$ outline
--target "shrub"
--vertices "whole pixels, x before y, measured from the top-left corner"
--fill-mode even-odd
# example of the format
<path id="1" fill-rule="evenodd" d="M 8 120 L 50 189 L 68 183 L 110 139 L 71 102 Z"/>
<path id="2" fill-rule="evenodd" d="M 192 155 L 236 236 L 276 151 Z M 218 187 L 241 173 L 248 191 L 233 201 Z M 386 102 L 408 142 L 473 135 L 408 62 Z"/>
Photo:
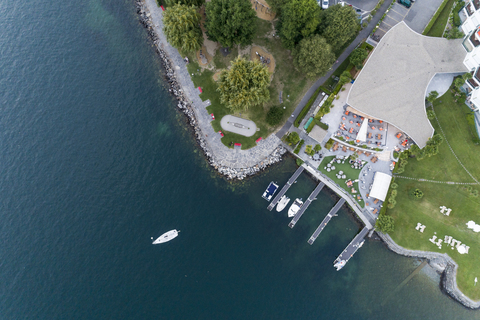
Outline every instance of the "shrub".
<path id="1" fill-rule="evenodd" d="M 296 164 L 299 166 L 301 166 L 304 162 L 302 159 L 298 158 L 296 158 Z"/>
<path id="2" fill-rule="evenodd" d="M 312 149 L 312 145 L 306 145 L 305 152 L 307 154 L 311 156 L 313 156 L 314 152 L 313 147 Z"/>
<path id="3" fill-rule="evenodd" d="M 420 189 L 416 188 L 412 191 L 413 198 L 414 197 L 416 199 L 420 199 L 422 198 L 424 194 L 423 193 Z"/>
<path id="4" fill-rule="evenodd" d="M 397 190 L 393 189 L 391 192 L 391 197 L 394 197 L 395 198 L 397 194 Z"/>
<path id="5" fill-rule="evenodd" d="M 375 229 L 385 234 L 389 233 L 394 231 L 394 219 L 390 216 L 384 215 L 386 214 L 380 214 L 376 222 Z"/>
<path id="6" fill-rule="evenodd" d="M 278 124 L 282 121 L 283 116 L 285 112 L 286 111 L 282 108 L 277 106 L 272 106 L 267 113 L 266 117 L 266 121 L 269 125 L 274 126 Z"/>
<path id="7" fill-rule="evenodd" d="M 300 123 L 304 118 L 310 109 L 312 105 L 321 91 L 321 87 L 319 87 L 312 96 L 299 114 L 294 123 L 294 126 L 298 128 L 300 124 Z"/>
<path id="8" fill-rule="evenodd" d="M 289 144 L 290 145 L 296 145 L 300 140 L 300 138 L 297 132 L 292 132 L 287 136 L 286 140 Z"/>
<path id="9" fill-rule="evenodd" d="M 400 167 L 396 170 L 397 175 L 398 174 L 400 174 L 404 172 L 404 168 Z"/>
<path id="10" fill-rule="evenodd" d="M 325 145 L 325 148 L 328 149 L 332 148 L 334 141 L 333 139 L 329 139 Z"/>
<path id="11" fill-rule="evenodd" d="M 302 139 L 297 146 L 294 151 L 295 154 L 298 154 L 300 150 L 304 143 L 304 140 Z"/>
<path id="12" fill-rule="evenodd" d="M 394 189 L 398 188 L 398 184 L 397 184 L 393 182 L 390 187 L 390 188 Z"/>
<path id="13" fill-rule="evenodd" d="M 428 110 L 427 112 L 427 116 L 429 120 L 431 120 L 435 118 L 435 112 L 434 114 L 433 110 Z"/>
<path id="14" fill-rule="evenodd" d="M 317 152 L 321 150 L 321 145 L 320 144 L 316 144 L 314 148 L 315 151 Z"/>

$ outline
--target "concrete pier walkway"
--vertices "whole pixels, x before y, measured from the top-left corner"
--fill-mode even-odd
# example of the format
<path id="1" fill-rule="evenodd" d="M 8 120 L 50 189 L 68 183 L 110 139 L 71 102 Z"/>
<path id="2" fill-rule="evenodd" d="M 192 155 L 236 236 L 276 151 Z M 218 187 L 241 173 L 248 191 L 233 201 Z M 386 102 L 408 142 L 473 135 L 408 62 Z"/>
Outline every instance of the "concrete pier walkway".
<path id="1" fill-rule="evenodd" d="M 336 204 L 330 211 L 318 227 L 308 241 L 308 242 L 311 246 L 313 243 L 320 234 L 331 219 L 332 217 L 336 216 L 336 213 L 345 202 L 345 199 L 341 198 Z"/>
<path id="2" fill-rule="evenodd" d="M 298 221 L 311 203 L 322 189 L 325 185 L 323 182 L 320 182 L 305 202 L 289 224 L 289 228 L 293 228 Z"/>
<path id="3" fill-rule="evenodd" d="M 300 166 L 294 173 L 277 195 L 268 206 L 267 208 L 270 212 L 273 209 L 280 199 L 286 192 L 290 187 L 296 180 L 298 178 L 305 168 L 304 166 Z"/>

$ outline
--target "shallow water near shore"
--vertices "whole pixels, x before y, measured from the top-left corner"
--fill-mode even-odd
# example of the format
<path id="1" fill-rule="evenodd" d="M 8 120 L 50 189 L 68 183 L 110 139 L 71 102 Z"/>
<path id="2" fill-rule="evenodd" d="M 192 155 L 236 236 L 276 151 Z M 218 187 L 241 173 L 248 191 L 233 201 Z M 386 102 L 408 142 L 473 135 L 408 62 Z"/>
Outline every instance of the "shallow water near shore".
<path id="1" fill-rule="evenodd" d="M 419 261 L 399 256 L 387 250 L 381 242 L 367 241 L 341 272 L 334 271 L 333 262 L 361 227 L 344 207 L 311 247 L 307 240 L 338 198 L 324 189 L 294 228 L 290 230 L 286 214 L 266 211 L 267 202 L 260 197 L 270 180 L 284 184 L 296 168 L 294 160 L 288 157 L 268 170 L 243 182 L 231 183 L 220 177 L 208 166 L 197 146 L 182 114 L 178 112 L 161 75 L 161 67 L 145 31 L 138 22 L 133 1 L 91 0 L 81 2 L 26 0 L 14 1 L 0 0 L 0 40 L 2 53 L 0 57 L 0 174 L 0 319 L 480 319 L 480 313 L 466 309 L 443 294 L 437 282 L 426 272 L 419 273 L 392 297 L 391 293 L 416 267 Z M 307 198 L 317 183 L 304 173 L 288 192 L 288 196 Z M 153 246 L 150 239 L 174 228 L 181 230 L 179 237 L 163 245 Z"/>

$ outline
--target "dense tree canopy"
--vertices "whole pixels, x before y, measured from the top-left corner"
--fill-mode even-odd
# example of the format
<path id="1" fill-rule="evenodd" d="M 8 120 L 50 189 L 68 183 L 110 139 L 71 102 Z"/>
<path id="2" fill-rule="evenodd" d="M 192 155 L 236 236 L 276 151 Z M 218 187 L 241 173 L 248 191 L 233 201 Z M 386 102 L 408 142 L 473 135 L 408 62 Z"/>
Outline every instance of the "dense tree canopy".
<path id="1" fill-rule="evenodd" d="M 335 5 L 326 10 L 323 16 L 323 20 L 320 26 L 320 33 L 335 50 L 341 47 L 357 33 L 359 29 L 359 23 L 355 11 L 352 7 L 348 6 Z"/>
<path id="2" fill-rule="evenodd" d="M 361 48 L 357 48 L 350 54 L 350 58 L 349 59 L 352 64 L 356 66 L 357 69 L 361 69 L 363 66 L 363 61 L 367 58 L 368 54 L 368 51 L 365 49 Z"/>
<path id="3" fill-rule="evenodd" d="M 231 68 L 222 71 L 219 78 L 218 89 L 221 101 L 223 103 L 234 112 L 248 109 L 250 107 L 260 105 L 268 100 L 270 96 L 268 89 L 270 81 L 270 75 L 267 68 L 258 62 L 248 61 L 242 58 L 238 57 L 232 64 Z"/>
<path id="4" fill-rule="evenodd" d="M 294 52 L 294 61 L 297 67 L 309 77 L 313 77 L 325 74 L 329 69 L 335 60 L 335 56 L 326 40 L 318 35 L 315 35 L 301 40 Z"/>
<path id="5" fill-rule="evenodd" d="M 191 6 L 193 5 L 198 7 L 202 6 L 205 2 L 205 0 L 164 0 L 167 7 L 170 7 L 178 3 L 184 5 Z"/>
<path id="6" fill-rule="evenodd" d="M 200 16 L 196 7 L 177 4 L 165 10 L 163 22 L 164 22 L 164 32 L 167 38 L 167 41 L 173 46 L 184 52 L 192 52 L 200 49 L 203 43 L 203 36 L 200 27 Z"/>
<path id="7" fill-rule="evenodd" d="M 375 229 L 385 234 L 389 233 L 394 231 L 394 219 L 390 216 L 384 215 L 386 214 L 380 214 L 376 222 Z"/>
<path id="8" fill-rule="evenodd" d="M 282 108 L 277 106 L 274 106 L 270 108 L 266 116 L 266 121 L 269 125 L 274 126 L 280 123 L 282 119 L 285 112 L 286 111 Z"/>
<path id="9" fill-rule="evenodd" d="M 272 10 L 273 11 L 278 15 L 280 15 L 283 7 L 289 0 L 266 0 Z"/>
<path id="10" fill-rule="evenodd" d="M 239 44 L 244 46 L 251 44 L 253 38 L 255 33 L 256 25 L 255 21 L 256 15 L 249 0 L 213 0 L 206 4 L 206 13 L 207 17 L 205 25 L 208 38 L 219 43 L 225 47 L 231 47 L 235 44 Z"/>
<path id="11" fill-rule="evenodd" d="M 320 21 L 319 16 L 320 7 L 315 0 L 291 0 L 285 4 L 282 9 L 282 13 L 277 27 L 284 46 L 288 49 L 293 49 L 297 43 L 299 43 L 302 39 L 310 36 L 315 32 Z"/>

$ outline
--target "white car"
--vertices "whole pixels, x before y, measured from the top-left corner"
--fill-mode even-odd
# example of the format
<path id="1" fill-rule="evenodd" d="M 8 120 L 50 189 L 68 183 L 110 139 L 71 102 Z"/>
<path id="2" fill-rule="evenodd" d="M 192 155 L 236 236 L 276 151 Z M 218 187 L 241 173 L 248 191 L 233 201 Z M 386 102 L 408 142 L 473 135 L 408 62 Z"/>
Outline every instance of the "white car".
<path id="1" fill-rule="evenodd" d="M 329 0 L 322 0 L 322 9 L 328 9 L 329 4 Z"/>

